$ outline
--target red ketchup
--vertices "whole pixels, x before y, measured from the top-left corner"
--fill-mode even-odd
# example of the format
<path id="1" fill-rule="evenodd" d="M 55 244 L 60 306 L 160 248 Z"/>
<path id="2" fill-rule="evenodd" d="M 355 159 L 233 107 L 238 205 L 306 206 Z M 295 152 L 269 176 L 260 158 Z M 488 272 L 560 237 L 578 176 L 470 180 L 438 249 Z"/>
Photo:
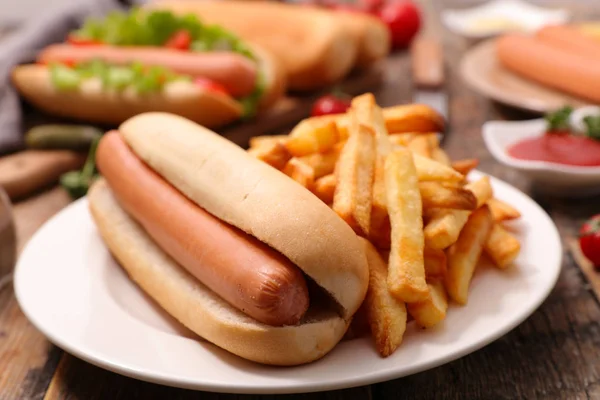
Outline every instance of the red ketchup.
<path id="1" fill-rule="evenodd" d="M 600 142 L 583 136 L 576 136 L 566 132 L 553 132 L 537 137 L 523 140 L 511 146 L 507 151 L 512 157 L 524 160 L 543 161 L 575 166 L 600 166 Z"/>

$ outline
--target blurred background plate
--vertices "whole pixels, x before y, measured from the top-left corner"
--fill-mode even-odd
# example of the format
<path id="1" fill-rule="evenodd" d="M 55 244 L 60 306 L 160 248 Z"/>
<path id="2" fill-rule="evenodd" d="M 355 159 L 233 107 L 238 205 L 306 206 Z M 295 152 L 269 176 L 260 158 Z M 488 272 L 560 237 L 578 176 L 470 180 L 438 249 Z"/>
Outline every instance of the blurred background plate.
<path id="1" fill-rule="evenodd" d="M 555 110 L 565 105 L 570 105 L 577 107 L 591 104 L 585 100 L 579 99 L 521 78 L 503 68 L 497 60 L 495 50 L 495 39 L 490 39 L 479 44 L 467 52 L 462 59 L 460 67 L 460 73 L 464 81 L 475 91 L 498 102 L 521 109 L 540 114 Z"/>

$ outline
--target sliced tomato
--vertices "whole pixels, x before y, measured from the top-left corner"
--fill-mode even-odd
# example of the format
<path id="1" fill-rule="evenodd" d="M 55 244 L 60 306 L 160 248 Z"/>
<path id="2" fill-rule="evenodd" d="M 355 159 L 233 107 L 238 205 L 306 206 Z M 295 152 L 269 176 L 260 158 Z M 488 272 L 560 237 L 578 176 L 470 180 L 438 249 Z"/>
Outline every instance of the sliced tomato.
<path id="1" fill-rule="evenodd" d="M 196 77 L 198 78 L 194 78 L 193 83 L 198 86 L 208 91 L 221 93 L 229 96 L 229 94 L 225 87 L 218 83 L 212 80 L 206 78 L 200 77 Z"/>
<path id="2" fill-rule="evenodd" d="M 189 50 L 192 40 L 191 34 L 185 30 L 181 30 L 174 33 L 166 42 L 164 46 L 168 48 L 176 49 L 181 50 Z"/>
<path id="3" fill-rule="evenodd" d="M 95 46 L 104 44 L 101 41 L 93 39 L 88 39 L 75 36 L 77 35 L 70 34 L 67 39 L 67 42 L 75 46 Z"/>

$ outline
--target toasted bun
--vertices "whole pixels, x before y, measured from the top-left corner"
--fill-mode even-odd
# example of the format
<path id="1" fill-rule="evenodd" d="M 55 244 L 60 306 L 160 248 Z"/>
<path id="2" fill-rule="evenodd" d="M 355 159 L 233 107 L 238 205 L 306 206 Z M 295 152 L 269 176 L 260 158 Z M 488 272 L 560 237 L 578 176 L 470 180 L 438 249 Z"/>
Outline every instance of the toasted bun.
<path id="1" fill-rule="evenodd" d="M 379 19 L 374 16 L 360 13 L 348 12 L 337 12 L 338 17 L 343 21 L 349 31 L 354 35 L 358 45 L 358 53 L 355 66 L 359 68 L 367 68 L 379 60 L 383 59 L 390 53 L 391 47 L 391 36 L 388 27 Z"/>
<path id="2" fill-rule="evenodd" d="M 231 306 L 189 274 L 159 248 L 138 224 L 121 208 L 104 180 L 98 180 L 92 187 L 88 196 L 91 213 L 101 235 L 111 252 L 134 281 L 167 312 L 199 336 L 236 355 L 257 362 L 276 365 L 294 365 L 311 362 L 322 357 L 340 341 L 347 329 L 348 323 L 332 311 L 311 309 L 300 325 L 283 327 L 268 326 L 257 322 Z"/>
<path id="3" fill-rule="evenodd" d="M 264 1 L 200 1 L 178 0 L 161 0 L 147 3 L 144 7 L 155 9 L 166 9 L 179 14 L 193 13 L 199 16 L 203 21 L 220 25 L 247 40 L 258 45 L 275 55 L 282 63 L 287 72 L 289 88 L 296 91 L 309 91 L 321 88 L 338 81 L 346 75 L 354 66 L 358 49 L 358 44 L 354 33 L 349 30 L 345 22 L 334 13 L 314 8 Z"/>
<path id="4" fill-rule="evenodd" d="M 354 231 L 324 203 L 308 190 L 281 172 L 247 154 L 243 149 L 207 129 L 179 116 L 163 113 L 147 113 L 136 116 L 122 124 L 119 129 L 125 140 L 136 154 L 154 170 L 189 198 L 211 214 L 253 236 L 283 254 L 328 293 L 338 303 L 341 316 L 347 320 L 357 311 L 365 296 L 368 283 L 368 269 L 365 254 Z"/>
<path id="5" fill-rule="evenodd" d="M 75 91 L 58 91 L 51 82 L 49 70 L 46 66 L 33 64 L 16 67 L 13 71 L 12 79 L 15 86 L 24 98 L 40 109 L 51 114 L 92 122 L 111 124 L 118 124 L 139 113 L 150 111 L 161 111 L 179 114 L 207 127 L 216 128 L 232 122 L 240 118 L 242 114 L 242 107 L 238 102 L 228 96 L 205 91 L 195 85 L 184 82 L 171 83 L 160 93 L 138 96 L 131 92 L 111 93 L 102 90 L 100 81 L 88 81 Z"/>

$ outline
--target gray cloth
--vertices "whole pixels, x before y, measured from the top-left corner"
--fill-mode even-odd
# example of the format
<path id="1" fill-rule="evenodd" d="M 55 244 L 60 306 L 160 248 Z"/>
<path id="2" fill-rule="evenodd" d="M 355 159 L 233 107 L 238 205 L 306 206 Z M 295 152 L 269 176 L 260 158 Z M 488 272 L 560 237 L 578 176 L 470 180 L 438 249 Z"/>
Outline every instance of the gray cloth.
<path id="1" fill-rule="evenodd" d="M 19 149 L 23 143 L 23 112 L 18 95 L 10 83 L 10 77 L 11 69 L 16 65 L 23 63 L 31 62 L 39 51 L 50 44 L 64 41 L 69 32 L 79 27 L 86 18 L 93 16 L 102 16 L 113 10 L 124 9 L 133 4 L 139 3 L 143 1 L 95 0 L 79 0 L 58 9 L 51 9 L 37 18 L 29 20 L 17 31 L 0 43 L 0 154 L 6 153 Z"/>

